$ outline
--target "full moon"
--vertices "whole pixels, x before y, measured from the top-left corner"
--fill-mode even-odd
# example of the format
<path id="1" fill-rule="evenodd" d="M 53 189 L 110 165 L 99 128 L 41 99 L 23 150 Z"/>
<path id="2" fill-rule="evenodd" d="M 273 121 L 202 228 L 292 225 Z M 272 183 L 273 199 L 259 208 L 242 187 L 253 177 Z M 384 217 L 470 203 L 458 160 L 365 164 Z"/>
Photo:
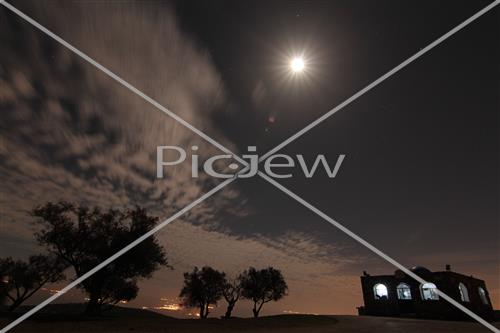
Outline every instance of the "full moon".
<path id="1" fill-rule="evenodd" d="M 303 70 L 305 65 L 303 59 L 299 57 L 297 57 L 293 59 L 290 64 L 292 71 L 296 73 L 304 71 Z"/>

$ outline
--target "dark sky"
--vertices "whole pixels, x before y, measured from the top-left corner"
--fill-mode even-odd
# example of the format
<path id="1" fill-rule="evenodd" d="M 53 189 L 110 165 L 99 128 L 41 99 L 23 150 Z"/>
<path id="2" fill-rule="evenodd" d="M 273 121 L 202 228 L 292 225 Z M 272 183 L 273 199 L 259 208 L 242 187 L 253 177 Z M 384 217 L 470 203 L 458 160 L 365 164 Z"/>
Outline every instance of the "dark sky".
<path id="1" fill-rule="evenodd" d="M 312 159 L 316 154 L 347 155 L 339 175 L 335 180 L 319 176 L 309 179 L 298 177 L 285 181 L 285 185 L 354 231 L 409 265 L 420 264 L 439 269 L 447 262 L 457 262 L 468 273 L 498 265 L 498 190 L 499 34 L 497 9 L 479 20 L 427 54 L 284 149 L 288 154 L 304 154 Z M 177 7 L 182 27 L 197 38 L 207 48 L 221 72 L 233 100 L 216 118 L 228 135 L 243 150 L 246 145 L 257 145 L 262 154 L 268 150 L 485 6 L 489 2 L 423 1 L 345 1 L 207 2 L 194 3 L 181 1 Z M 330 227 L 300 208 L 292 201 L 262 182 L 251 180 L 241 186 L 259 210 L 263 228 L 279 233 L 283 226 L 279 223 L 272 223 L 266 217 L 285 207 L 288 224 L 304 230 L 317 229 L 327 239 L 338 237 Z M 295 52 L 310 58 L 311 72 L 307 79 L 280 80 L 280 55 Z M 254 221 L 241 227 L 247 232 L 260 228 L 259 222 Z M 255 102 L 254 93 L 260 89 L 264 91 L 263 101 Z M 270 115 L 277 117 L 275 124 L 266 123 Z M 438 252 L 441 262 L 433 260 Z"/>
<path id="2" fill-rule="evenodd" d="M 12 1 L 13 4 L 169 108 L 236 151 L 243 153 L 250 144 L 263 154 L 487 5 L 489 1 L 196 1 L 131 3 L 125 2 L 52 2 Z M 307 180 L 295 169 L 295 177 L 279 182 L 408 267 L 419 265 L 441 271 L 446 263 L 459 272 L 485 279 L 495 305 L 499 307 L 499 183 L 498 146 L 499 106 L 500 12 L 497 7 L 282 150 L 287 155 L 303 154 L 308 161 L 323 153 L 332 165 L 339 154 L 347 155 L 336 178 L 331 179 L 319 173 Z M 30 237 L 32 227 L 24 213 L 36 204 L 62 197 L 104 206 L 142 203 L 164 218 L 203 193 L 207 184 L 190 180 L 185 169 L 180 169 L 167 184 L 154 180 L 154 154 L 157 144 L 202 145 L 202 140 L 176 124 L 3 8 L 0 12 L 0 101 L 2 125 L 1 178 L 2 255 L 25 256 L 36 248 Z M 272 306 L 270 312 L 296 311 L 322 313 L 353 313 L 361 301 L 358 277 L 362 270 L 389 274 L 395 269 L 258 177 L 236 182 L 187 219 L 174 224 L 161 233 L 177 271 L 164 273 L 140 287 L 145 293 L 134 305 L 154 304 L 159 287 L 169 299 L 176 296 L 182 271 L 205 263 L 235 271 L 250 263 L 282 267 L 292 285 L 290 299 Z M 291 58 L 302 53 L 307 64 L 306 73 L 292 77 L 287 69 Z M 232 253 L 217 257 L 223 247 Z M 201 258 L 195 254 L 201 247 L 206 253 Z M 318 295 L 328 295 L 328 300 L 317 300 Z M 205 155 L 215 153 L 206 146 Z"/>

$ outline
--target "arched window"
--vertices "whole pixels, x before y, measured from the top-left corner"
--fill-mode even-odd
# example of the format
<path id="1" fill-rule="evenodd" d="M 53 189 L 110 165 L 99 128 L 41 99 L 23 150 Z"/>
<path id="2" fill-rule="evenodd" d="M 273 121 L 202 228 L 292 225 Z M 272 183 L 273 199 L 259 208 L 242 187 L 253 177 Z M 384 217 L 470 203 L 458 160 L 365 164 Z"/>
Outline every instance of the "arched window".
<path id="1" fill-rule="evenodd" d="M 488 305 L 489 303 L 488 298 L 485 291 L 482 287 L 478 287 L 478 292 L 481 300 L 483 304 Z"/>
<path id="2" fill-rule="evenodd" d="M 387 287 L 383 284 L 376 284 L 373 289 L 374 291 L 374 296 L 376 300 L 387 300 L 388 298 L 388 291 Z"/>
<path id="3" fill-rule="evenodd" d="M 410 287 L 406 284 L 404 283 L 400 283 L 397 287 L 397 293 L 398 299 L 407 300 L 408 300 L 412 299 Z"/>
<path id="4" fill-rule="evenodd" d="M 426 283 L 421 285 L 421 295 L 423 300 L 439 300 L 439 297 L 437 293 L 437 288 L 435 284 L 431 283 Z"/>
<path id="5" fill-rule="evenodd" d="M 461 301 L 466 302 L 470 302 L 470 301 L 467 288 L 466 287 L 463 283 L 459 283 L 459 289 L 460 293 Z"/>

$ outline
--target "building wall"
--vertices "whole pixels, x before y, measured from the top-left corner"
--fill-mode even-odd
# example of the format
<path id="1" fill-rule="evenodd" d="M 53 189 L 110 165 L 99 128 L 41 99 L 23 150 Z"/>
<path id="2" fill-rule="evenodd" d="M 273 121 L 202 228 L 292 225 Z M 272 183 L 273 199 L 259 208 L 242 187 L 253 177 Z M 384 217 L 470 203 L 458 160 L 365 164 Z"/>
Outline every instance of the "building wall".
<path id="1" fill-rule="evenodd" d="M 459 320 L 466 320 L 470 319 L 467 315 L 443 299 L 435 300 L 423 300 L 421 295 L 420 284 L 413 279 L 400 272 L 393 275 L 369 276 L 362 276 L 361 281 L 364 304 L 365 306 L 359 309 L 359 313 L 363 315 L 392 316 L 425 318 Z M 434 283 L 439 289 L 475 313 L 488 320 L 493 319 L 493 310 L 491 305 L 491 301 L 488 296 L 488 304 L 483 304 L 478 291 L 479 286 L 489 295 L 484 281 L 450 271 L 429 273 L 429 276 L 423 277 L 426 281 Z M 412 300 L 399 300 L 397 294 L 397 286 L 401 283 L 405 283 L 410 287 Z M 380 282 L 388 288 L 388 299 L 380 300 L 375 299 L 373 287 Z M 468 291 L 470 302 L 465 302 L 461 301 L 459 286 L 460 282 L 464 284 Z"/>

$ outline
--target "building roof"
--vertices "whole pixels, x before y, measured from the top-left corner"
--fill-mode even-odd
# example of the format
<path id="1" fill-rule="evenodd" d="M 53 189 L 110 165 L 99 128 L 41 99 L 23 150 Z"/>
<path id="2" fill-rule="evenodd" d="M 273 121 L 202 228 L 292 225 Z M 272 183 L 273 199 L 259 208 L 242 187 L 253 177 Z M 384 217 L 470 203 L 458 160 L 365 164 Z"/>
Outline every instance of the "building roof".
<path id="1" fill-rule="evenodd" d="M 411 271 L 417 275 L 421 277 L 426 276 L 428 276 L 432 274 L 432 272 L 428 269 L 422 266 L 415 266 L 411 268 Z"/>

